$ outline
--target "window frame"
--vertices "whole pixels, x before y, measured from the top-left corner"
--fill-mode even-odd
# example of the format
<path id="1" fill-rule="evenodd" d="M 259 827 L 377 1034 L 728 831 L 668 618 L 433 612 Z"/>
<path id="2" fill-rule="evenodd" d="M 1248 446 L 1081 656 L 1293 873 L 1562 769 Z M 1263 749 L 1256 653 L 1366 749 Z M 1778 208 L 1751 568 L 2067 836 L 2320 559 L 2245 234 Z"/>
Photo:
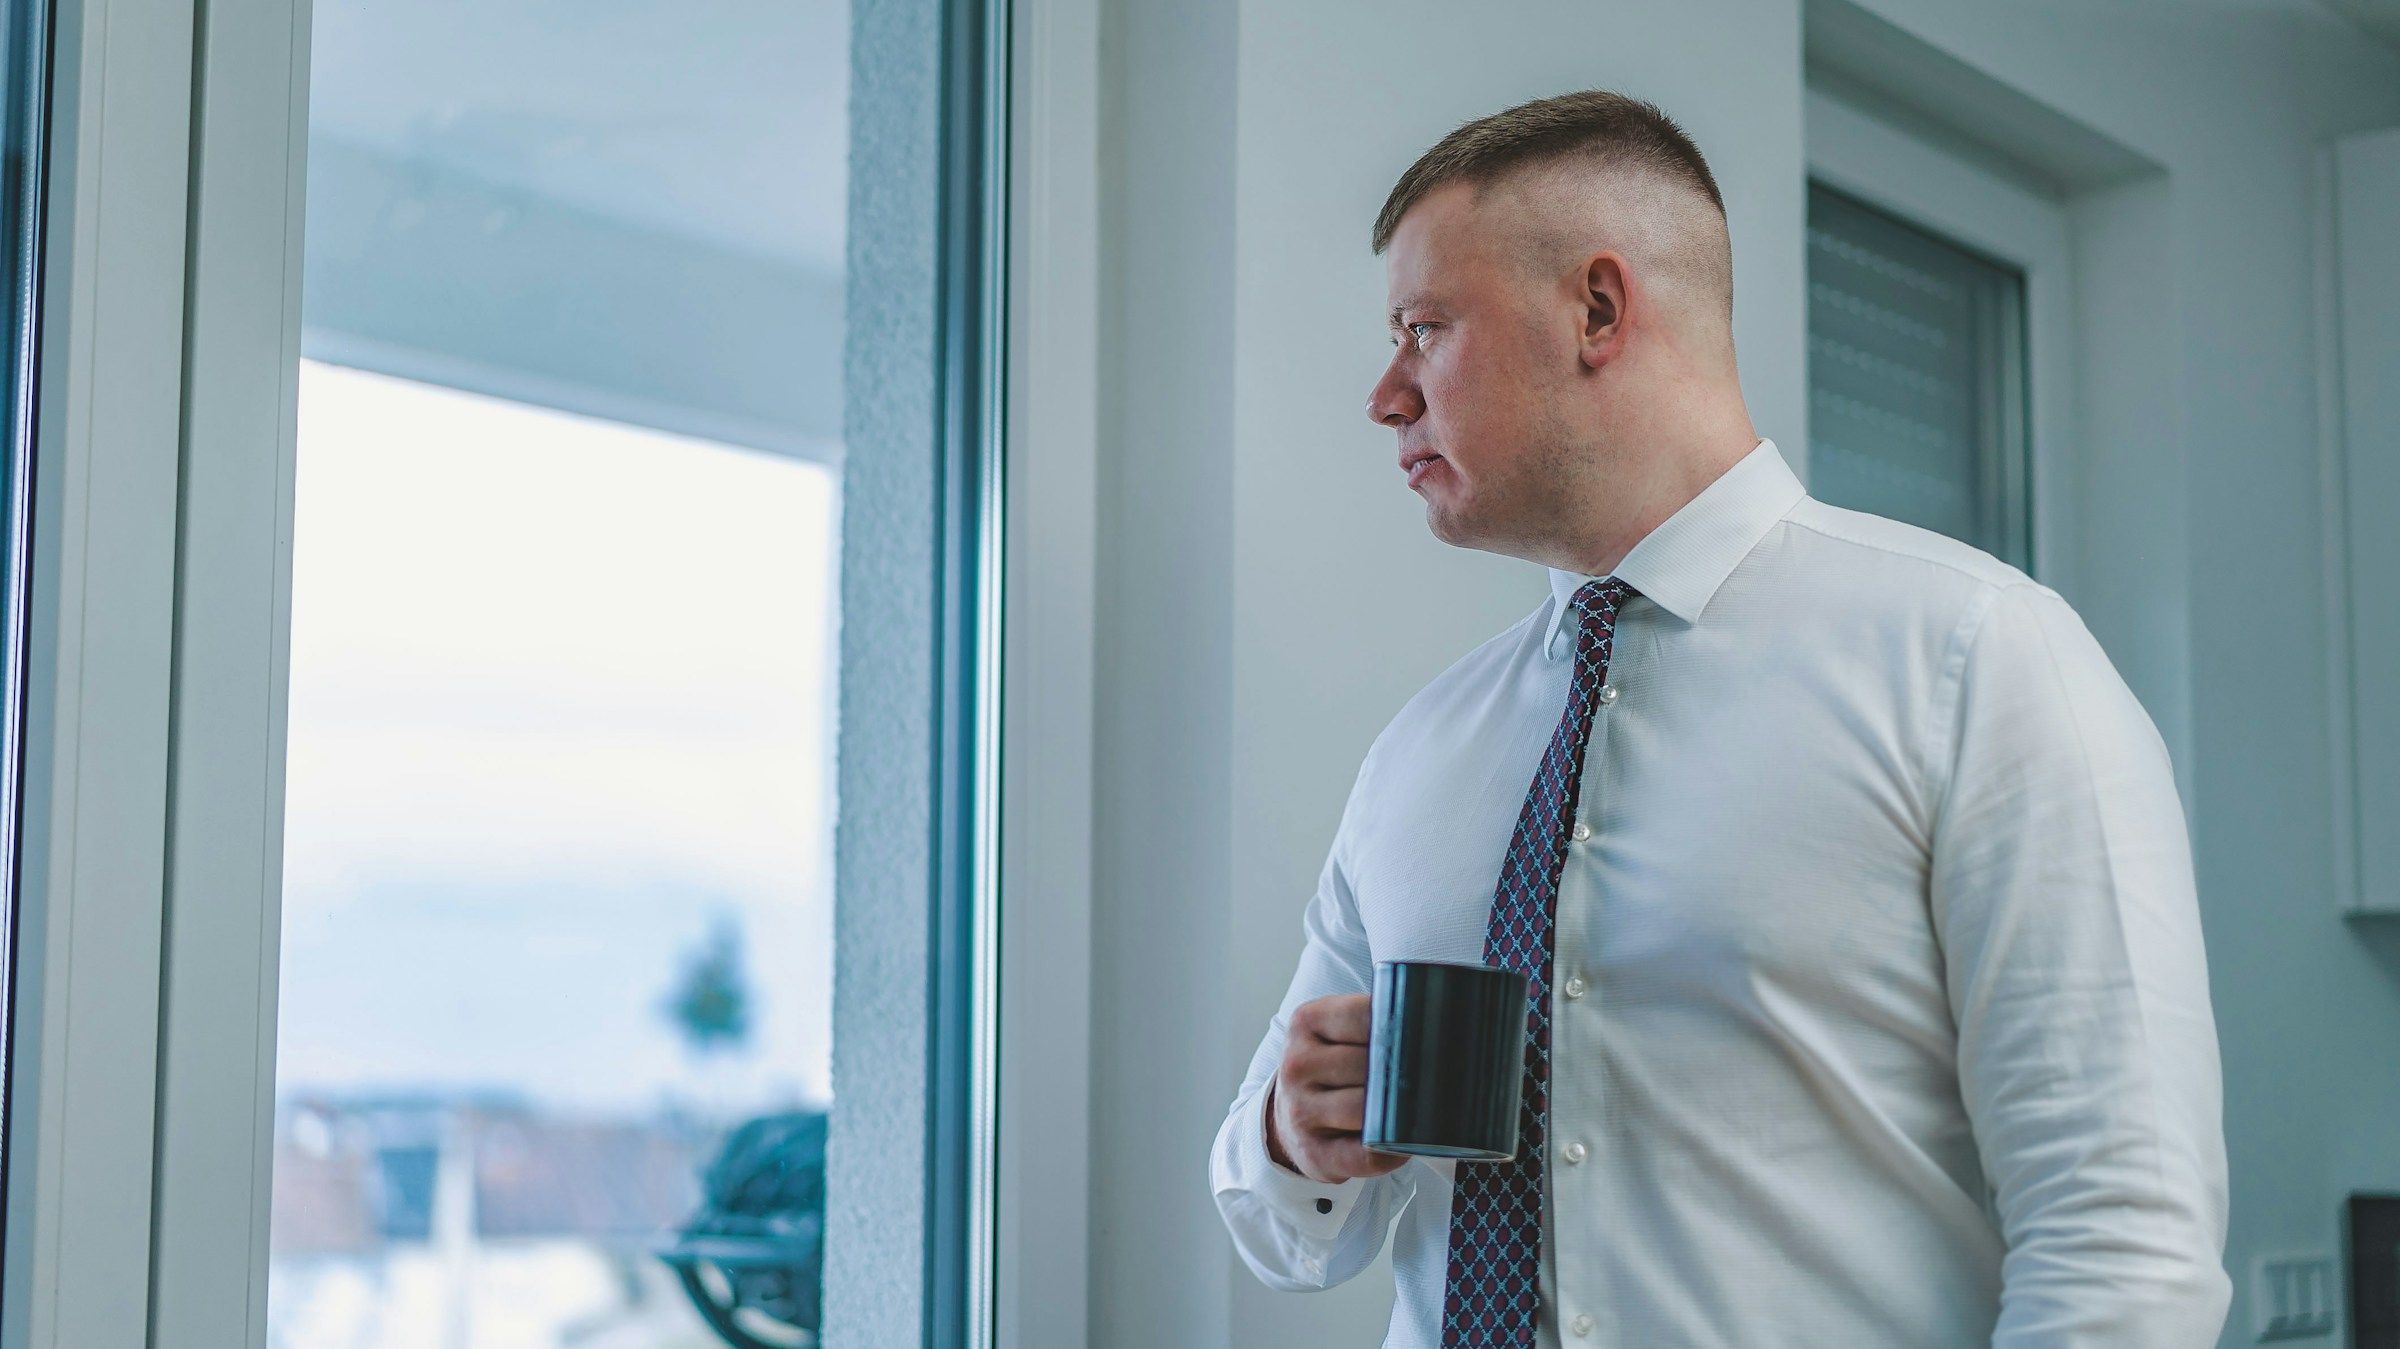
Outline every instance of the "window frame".
<path id="1" fill-rule="evenodd" d="M 46 1349 L 263 1344 L 268 1272 L 292 528 L 308 104 L 310 0 L 56 0 L 51 172 L 29 651 L 24 871 L 7 1228 L 0 1347 Z M 862 0 L 854 11 L 853 58 L 878 63 L 853 110 L 853 162 L 871 152 L 882 203 L 853 213 L 850 286 L 877 302 L 857 309 L 846 364 L 876 382 L 849 400 L 854 465 L 887 455 L 891 472 L 845 475 L 844 511 L 877 529 L 844 532 L 843 721 L 837 910 L 836 1082 L 830 1227 L 835 1249 L 875 1278 L 840 1295 L 841 1258 L 827 1268 L 829 1308 L 847 1296 L 861 1341 L 989 1344 L 992 1337 L 999 740 L 1002 346 L 1005 173 L 1007 0 Z M 923 1256 L 914 1296 L 896 1296 L 887 1259 Z M 894 1044 L 925 1065 L 924 1075 L 887 1071 Z M 894 1130 L 923 1140 L 894 1165 Z M 921 969 L 925 988 L 881 976 Z"/>
<path id="2" fill-rule="evenodd" d="M 1014 7 L 1011 42 L 1012 156 L 1008 402 L 1008 532 L 1006 666 L 1001 888 L 1007 899 L 999 958 L 999 1052 L 994 1342 L 1004 1349 L 1036 1349 L 1088 1343 L 1091 1305 L 1091 1198 L 1094 1170 L 1093 1051 L 1094 757 L 1098 575 L 1101 34 L 1098 0 L 1035 0 Z"/>
<path id="3" fill-rule="evenodd" d="M 994 1333 L 994 1266 L 1000 737 L 1005 389 L 1008 0 L 854 0 L 843 516 L 876 522 L 875 531 L 843 530 L 833 1073 L 836 1096 L 828 1140 L 826 1321 L 861 1343 L 989 1346 Z M 914 1298 L 895 1296 L 890 1271 L 921 1260 Z M 920 969 L 924 987 L 879 975 Z"/>
<path id="4" fill-rule="evenodd" d="M 113 1349 L 147 1342 L 151 1310 L 146 1277 L 129 1290 L 127 1272 L 150 1269 L 164 931 L 178 488 L 195 11 L 192 0 L 58 0 L 52 10 L 50 115 L 28 583 L 24 762 L 10 1088 L 5 1284 L 0 1284 L 0 1346 Z"/>
<path id="5" fill-rule="evenodd" d="M 5 167 L 11 178 L 0 184 L 0 195 L 18 194 L 3 227 L 14 255 L 6 287 L 10 301 L 6 408 L 7 450 L 0 456 L 0 643 L 0 698 L 0 868 L 0 1014 L 0 1072 L 8 1065 L 14 1029 L 15 936 L 19 926 L 20 807 L 25 765 L 24 754 L 32 478 L 38 428 L 39 343 L 43 311 L 47 169 L 46 139 L 50 118 L 50 6 L 46 0 L 8 0 L 8 21 L 23 28 L 6 42 L 0 69 L 0 92 L 8 101 L 0 120 L 0 146 L 18 157 Z M 8 1083 L 0 1079 L 0 1197 L 6 1187 Z M 5 1282 L 5 1242 L 0 1240 L 0 1284 Z"/>

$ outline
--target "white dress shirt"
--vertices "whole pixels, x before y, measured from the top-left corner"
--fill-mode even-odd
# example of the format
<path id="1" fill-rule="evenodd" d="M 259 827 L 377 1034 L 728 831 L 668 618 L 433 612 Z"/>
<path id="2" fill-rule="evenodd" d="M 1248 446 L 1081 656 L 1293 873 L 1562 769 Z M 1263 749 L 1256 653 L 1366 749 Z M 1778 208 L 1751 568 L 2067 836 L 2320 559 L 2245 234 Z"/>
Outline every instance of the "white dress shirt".
<path id="1" fill-rule="evenodd" d="M 1639 590 L 1621 609 L 1555 911 L 1549 1180 L 1537 1344 L 1922 1349 L 1972 1345 L 2195 1349 L 2215 1344 L 2230 1299 L 2219 1066 L 2185 820 L 2161 737 L 2076 613 L 2053 591 L 1984 552 L 1926 530 L 1810 498 L 1769 440 L 1632 548 L 1614 574 Z M 1553 569 L 1543 605 L 1457 662 L 1406 703 L 1366 752 L 1302 924 L 1300 964 L 1214 1142 L 1211 1188 L 1242 1259 L 1275 1289 L 1318 1289 L 1353 1277 L 1390 1237 L 1398 1287 L 1386 1349 L 1437 1349 L 1455 1162 L 1416 1159 L 1387 1176 L 1321 1185 L 1268 1159 L 1261 1108 L 1295 1007 L 1325 994 L 1367 992 L 1376 960 L 1480 961 L 1500 864 L 1538 761 L 1564 710 L 1573 643 L 1566 602 L 1589 577 Z"/>

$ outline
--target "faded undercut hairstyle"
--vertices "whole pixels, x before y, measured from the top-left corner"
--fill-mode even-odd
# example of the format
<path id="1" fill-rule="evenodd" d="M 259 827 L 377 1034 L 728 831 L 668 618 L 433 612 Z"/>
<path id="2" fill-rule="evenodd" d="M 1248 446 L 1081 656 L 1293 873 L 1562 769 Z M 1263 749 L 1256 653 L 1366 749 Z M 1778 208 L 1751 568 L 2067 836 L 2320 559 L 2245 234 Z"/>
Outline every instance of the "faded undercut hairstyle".
<path id="1" fill-rule="evenodd" d="M 1732 266 L 1723 197 L 1703 155 L 1685 131 L 1656 105 L 1614 91 L 1591 89 L 1531 101 L 1461 125 L 1420 156 L 1398 180 L 1373 224 L 1373 253 L 1383 254 L 1408 210 L 1433 189 L 1459 181 L 1473 186 L 1477 197 L 1501 182 L 1538 175 L 1565 190 L 1582 178 L 1618 188 L 1604 212 L 1627 237 L 1609 241 L 1638 262 L 1715 301 L 1728 328 L 1732 312 Z M 1526 242 L 1546 259 L 1551 249 L 1580 240 L 1543 238 Z M 1620 200 L 1637 194 L 1647 201 Z"/>

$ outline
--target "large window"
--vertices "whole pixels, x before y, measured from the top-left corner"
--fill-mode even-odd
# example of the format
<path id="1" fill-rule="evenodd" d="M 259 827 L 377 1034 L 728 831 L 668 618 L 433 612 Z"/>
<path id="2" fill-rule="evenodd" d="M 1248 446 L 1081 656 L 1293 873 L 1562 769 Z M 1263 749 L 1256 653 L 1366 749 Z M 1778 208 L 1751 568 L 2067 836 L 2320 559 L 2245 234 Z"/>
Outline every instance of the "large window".
<path id="1" fill-rule="evenodd" d="M 991 1342 L 994 1312 L 996 880 L 1006 13 L 1004 0 L 735 0 L 715 6 L 527 0 L 0 0 L 0 257 L 11 293 L 0 505 L 0 869 L 25 895 L 7 914 L 6 1235 L 0 1342 L 40 1349 L 279 1345 L 323 1349 L 694 1349 Z M 40 333 L 38 455 L 28 430 Z"/>
<path id="2" fill-rule="evenodd" d="M 982 612 L 985 469 L 981 127 L 969 80 L 905 58 L 925 38 L 977 69 L 979 9 L 822 0 L 713 7 L 315 0 L 302 295 L 267 1343 L 290 1349 L 678 1349 L 971 1340 L 988 1313 L 977 1119 L 989 1116 L 984 979 L 988 620 Z M 939 177 L 947 203 L 891 189 Z"/>
<path id="3" fill-rule="evenodd" d="M 9 915 L 6 1240 L 0 1342 L 42 1349 L 279 1345 L 326 1349 L 798 1349 L 818 1342 L 988 1344 L 991 1331 L 998 528 L 1004 11 L 999 0 L 736 0 L 724 5 L 328 0 L 3 0 L 0 237 L 12 299 L 0 505 L 0 823 L 0 856 L 25 898 Z M 37 456 L 27 433 L 34 277 L 44 274 Z"/>

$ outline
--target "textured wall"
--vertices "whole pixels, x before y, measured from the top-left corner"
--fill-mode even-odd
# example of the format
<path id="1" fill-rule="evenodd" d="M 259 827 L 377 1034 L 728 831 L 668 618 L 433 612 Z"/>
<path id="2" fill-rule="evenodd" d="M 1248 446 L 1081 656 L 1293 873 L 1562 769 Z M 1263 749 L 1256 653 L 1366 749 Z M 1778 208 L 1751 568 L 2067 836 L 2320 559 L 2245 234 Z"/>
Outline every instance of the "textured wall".
<path id="1" fill-rule="evenodd" d="M 927 991 L 935 643 L 934 540 L 937 388 L 934 365 L 938 231 L 938 5 L 931 0 L 857 0 L 854 12 L 847 343 L 845 365 L 841 671 L 832 1072 L 835 1099 L 828 1148 L 827 1321 L 832 1349 L 878 1349 L 921 1342 L 925 1199 Z"/>

